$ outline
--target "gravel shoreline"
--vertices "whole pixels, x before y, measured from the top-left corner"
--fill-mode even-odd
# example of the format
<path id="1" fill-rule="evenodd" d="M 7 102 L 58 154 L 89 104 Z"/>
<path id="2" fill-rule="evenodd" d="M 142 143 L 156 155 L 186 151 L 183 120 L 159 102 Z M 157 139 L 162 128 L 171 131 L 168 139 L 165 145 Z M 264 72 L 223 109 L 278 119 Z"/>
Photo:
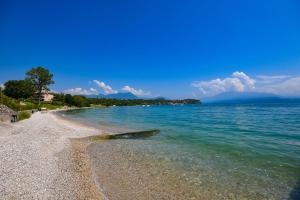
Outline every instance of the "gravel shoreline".
<path id="1" fill-rule="evenodd" d="M 79 124 L 59 118 L 50 112 L 46 113 L 39 112 L 32 115 L 30 119 L 13 124 L 0 124 L 0 199 L 105 199 L 94 181 L 91 173 L 88 155 L 86 153 L 86 144 L 76 139 L 94 135 L 102 134 L 101 130 Z"/>

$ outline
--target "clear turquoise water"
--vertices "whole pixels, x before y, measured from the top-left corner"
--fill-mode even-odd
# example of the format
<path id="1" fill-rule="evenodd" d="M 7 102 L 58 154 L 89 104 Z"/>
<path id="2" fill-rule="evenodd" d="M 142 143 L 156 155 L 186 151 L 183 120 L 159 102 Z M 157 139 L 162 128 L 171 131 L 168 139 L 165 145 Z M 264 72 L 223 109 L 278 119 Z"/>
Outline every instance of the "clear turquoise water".
<path id="1" fill-rule="evenodd" d="M 122 128 L 139 130 L 152 129 L 157 129 L 161 131 L 159 135 L 149 138 L 132 140 L 123 142 L 124 148 L 139 154 L 148 156 L 155 160 L 167 160 L 179 171 L 188 171 L 185 175 L 189 181 L 196 184 L 205 182 L 216 186 L 221 192 L 248 193 L 262 199 L 268 198 L 272 199 L 299 199 L 300 171 L 300 103 L 282 104 L 271 104 L 213 104 L 173 106 L 157 106 L 143 107 L 139 106 L 129 107 L 115 107 L 96 109 L 73 111 L 65 112 L 66 116 L 83 120 L 99 125 L 112 125 Z"/>

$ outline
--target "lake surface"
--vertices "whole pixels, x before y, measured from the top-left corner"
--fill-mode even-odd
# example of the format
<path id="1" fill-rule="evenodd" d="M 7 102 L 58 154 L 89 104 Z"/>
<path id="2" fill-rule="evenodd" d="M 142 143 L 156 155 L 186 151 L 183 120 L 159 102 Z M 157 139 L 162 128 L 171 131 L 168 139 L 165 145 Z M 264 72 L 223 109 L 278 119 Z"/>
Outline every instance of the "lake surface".
<path id="1" fill-rule="evenodd" d="M 111 199 L 208 199 L 299 199 L 300 177 L 300 103 L 295 103 L 287 104 L 276 103 L 264 104 L 209 104 L 195 105 L 153 106 L 113 107 L 96 109 L 76 110 L 64 112 L 65 117 L 83 121 L 105 128 L 112 127 L 120 131 L 158 129 L 162 132 L 158 135 L 143 139 L 112 140 L 93 144 L 89 147 L 94 173 L 105 194 Z"/>

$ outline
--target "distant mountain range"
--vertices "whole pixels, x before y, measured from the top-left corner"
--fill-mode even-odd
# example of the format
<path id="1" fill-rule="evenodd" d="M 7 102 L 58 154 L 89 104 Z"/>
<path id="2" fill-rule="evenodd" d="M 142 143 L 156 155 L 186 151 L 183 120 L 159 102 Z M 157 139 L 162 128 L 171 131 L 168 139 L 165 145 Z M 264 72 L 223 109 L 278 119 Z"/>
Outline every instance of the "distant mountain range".
<path id="1" fill-rule="evenodd" d="M 139 99 L 138 97 L 131 93 L 118 93 L 114 94 L 110 94 L 106 95 L 102 94 L 96 95 L 84 95 L 88 98 L 100 98 L 115 99 Z"/>
<path id="2" fill-rule="evenodd" d="M 202 102 L 207 103 L 270 103 L 291 102 L 300 102 L 300 97 L 298 98 L 290 98 L 284 97 L 269 93 L 249 92 L 226 92 L 210 97 L 201 99 Z M 140 99 L 140 98 L 131 93 L 127 92 L 129 93 L 120 93 L 104 95 L 105 94 L 93 95 L 84 95 L 88 98 L 97 98 L 118 99 Z M 159 99 L 157 96 L 155 99 Z M 163 99 L 165 98 L 161 97 L 159 97 Z"/>
<path id="3" fill-rule="evenodd" d="M 289 102 L 296 102 L 294 101 L 300 102 L 300 97 L 298 98 L 292 98 L 284 97 L 273 94 L 268 93 L 250 92 L 225 92 L 227 93 L 222 93 L 214 96 L 212 97 L 204 98 L 201 100 L 205 103 L 269 103 L 284 102 L 282 101 Z"/>

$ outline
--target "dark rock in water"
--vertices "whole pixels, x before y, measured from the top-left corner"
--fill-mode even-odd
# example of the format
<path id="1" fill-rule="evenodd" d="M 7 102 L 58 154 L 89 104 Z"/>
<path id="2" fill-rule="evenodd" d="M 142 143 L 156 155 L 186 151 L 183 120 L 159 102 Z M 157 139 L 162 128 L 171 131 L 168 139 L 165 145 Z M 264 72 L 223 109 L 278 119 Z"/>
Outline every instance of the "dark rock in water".
<path id="1" fill-rule="evenodd" d="M 154 129 L 154 130 L 141 131 L 133 132 L 122 133 L 118 134 L 106 135 L 100 135 L 88 137 L 92 140 L 97 140 L 114 139 L 128 139 L 143 138 L 150 137 L 155 135 L 159 133 L 160 131 L 158 129 Z"/>
<path id="2" fill-rule="evenodd" d="M 150 137 L 159 133 L 159 130 L 157 129 L 153 130 L 143 131 L 133 132 L 123 133 L 114 135 L 110 135 L 113 137 L 110 139 L 119 139 L 140 138 Z"/>

